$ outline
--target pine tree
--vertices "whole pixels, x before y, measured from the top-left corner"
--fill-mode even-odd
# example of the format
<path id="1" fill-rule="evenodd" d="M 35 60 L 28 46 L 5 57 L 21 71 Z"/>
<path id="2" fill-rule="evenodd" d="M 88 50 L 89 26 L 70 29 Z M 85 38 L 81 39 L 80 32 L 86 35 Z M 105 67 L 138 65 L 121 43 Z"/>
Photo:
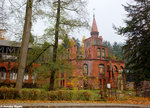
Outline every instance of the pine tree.
<path id="1" fill-rule="evenodd" d="M 124 6 L 125 10 L 126 12 L 127 10 L 127 17 L 129 17 L 125 20 L 126 26 L 127 27 L 124 27 L 116 28 L 119 34 L 121 34 L 128 38 L 127 39 L 126 43 L 123 48 L 124 52 L 124 58 L 125 58 L 127 62 L 126 67 L 130 72 L 137 87 L 139 85 L 141 81 L 148 80 L 150 80 L 150 71 L 149 73 L 150 67 L 150 28 L 150 0 L 134 0 L 135 3 L 133 5 L 129 4 L 126 5 L 128 6 Z"/>

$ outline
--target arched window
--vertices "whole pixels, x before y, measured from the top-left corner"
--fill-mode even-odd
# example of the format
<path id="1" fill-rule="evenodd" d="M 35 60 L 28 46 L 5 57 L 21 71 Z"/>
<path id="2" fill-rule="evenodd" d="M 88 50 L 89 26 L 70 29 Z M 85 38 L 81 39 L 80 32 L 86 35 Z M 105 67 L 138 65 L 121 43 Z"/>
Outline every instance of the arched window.
<path id="1" fill-rule="evenodd" d="M 17 69 L 15 68 L 11 70 L 10 73 L 10 80 L 16 80 L 17 78 Z"/>
<path id="2" fill-rule="evenodd" d="M 0 70 L 0 80 L 6 80 L 6 69 L 3 67 L 1 67 Z"/>
<path id="3" fill-rule="evenodd" d="M 124 73 L 123 68 L 121 65 L 121 69 L 122 79 L 124 77 Z"/>
<path id="4" fill-rule="evenodd" d="M 87 74 L 88 76 L 88 66 L 89 65 L 85 64 L 83 66 L 83 74 Z"/>
<path id="5" fill-rule="evenodd" d="M 100 48 L 97 48 L 97 57 L 100 57 Z"/>
<path id="6" fill-rule="evenodd" d="M 102 52 L 102 58 L 105 58 L 106 57 L 105 50 L 103 47 Z"/>
<path id="7" fill-rule="evenodd" d="M 99 74 L 105 74 L 105 68 L 104 64 L 100 64 L 98 68 L 99 68 Z"/>
<path id="8" fill-rule="evenodd" d="M 115 72 L 118 72 L 118 70 L 117 66 L 114 65 L 112 71 L 112 77 L 114 80 L 115 76 Z"/>

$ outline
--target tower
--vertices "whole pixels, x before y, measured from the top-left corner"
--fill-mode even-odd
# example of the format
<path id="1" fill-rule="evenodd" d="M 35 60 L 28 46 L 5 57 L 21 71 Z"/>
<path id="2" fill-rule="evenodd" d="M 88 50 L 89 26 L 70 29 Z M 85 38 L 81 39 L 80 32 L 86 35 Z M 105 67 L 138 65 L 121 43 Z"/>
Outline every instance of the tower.
<path id="1" fill-rule="evenodd" d="M 96 22 L 95 17 L 95 15 L 93 15 L 93 22 L 91 32 L 91 36 L 98 37 L 99 34 Z"/>

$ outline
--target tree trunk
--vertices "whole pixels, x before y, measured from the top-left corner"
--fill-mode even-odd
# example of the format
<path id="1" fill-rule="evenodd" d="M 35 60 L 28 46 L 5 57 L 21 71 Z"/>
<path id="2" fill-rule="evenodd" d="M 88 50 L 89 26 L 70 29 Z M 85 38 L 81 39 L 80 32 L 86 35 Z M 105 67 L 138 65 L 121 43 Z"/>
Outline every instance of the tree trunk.
<path id="1" fill-rule="evenodd" d="M 20 52 L 18 68 L 17 76 L 16 89 L 20 90 L 21 89 L 23 84 L 23 80 L 25 68 L 27 56 L 29 42 L 31 29 L 31 22 L 32 10 L 32 6 L 33 0 L 27 0 L 26 10 L 25 19 L 24 28 L 22 40 Z"/>
<path id="2" fill-rule="evenodd" d="M 58 0 L 57 14 L 56 19 L 55 32 L 55 42 L 53 48 L 53 62 L 56 63 L 57 59 L 56 60 L 57 56 L 58 43 L 59 31 L 60 17 L 60 0 Z M 54 81 L 55 79 L 54 78 L 55 74 L 55 70 L 53 70 L 52 72 L 51 70 L 50 82 L 50 86 L 49 90 L 54 90 Z"/>

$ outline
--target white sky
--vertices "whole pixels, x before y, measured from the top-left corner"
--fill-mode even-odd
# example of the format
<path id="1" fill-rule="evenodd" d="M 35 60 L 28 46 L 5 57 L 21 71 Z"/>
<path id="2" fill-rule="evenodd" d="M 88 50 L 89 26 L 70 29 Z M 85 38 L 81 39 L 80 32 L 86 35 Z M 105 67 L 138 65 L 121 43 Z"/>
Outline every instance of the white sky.
<path id="1" fill-rule="evenodd" d="M 92 25 L 93 17 L 93 8 L 95 8 L 95 16 L 97 24 L 98 29 L 99 31 L 99 35 L 103 37 L 103 40 L 106 40 L 111 42 L 112 44 L 114 41 L 121 42 L 125 42 L 125 38 L 116 34 L 116 31 L 112 28 L 113 24 L 118 27 L 121 26 L 125 25 L 123 21 L 126 17 L 124 9 L 122 5 L 122 4 L 126 4 L 128 2 L 132 0 L 89 0 L 88 10 L 90 14 L 90 25 Z M 78 37 L 78 38 L 82 38 L 79 36 L 81 36 L 85 35 L 87 39 L 89 36 L 90 38 L 90 31 L 85 30 L 87 31 L 84 32 L 79 34 Z"/>
<path id="2" fill-rule="evenodd" d="M 87 10 L 88 9 L 90 21 L 89 23 L 91 27 L 93 19 L 93 9 L 95 9 L 95 11 L 94 11 L 97 24 L 98 29 L 99 31 L 99 35 L 103 37 L 103 40 L 106 40 L 111 42 L 111 43 L 115 42 L 115 41 L 119 43 L 120 42 L 125 42 L 125 38 L 116 34 L 116 31 L 112 28 L 113 24 L 118 27 L 120 26 L 124 26 L 125 25 L 123 21 L 126 17 L 124 9 L 122 5 L 123 3 L 124 5 L 128 2 L 129 3 L 132 1 L 130 0 L 89 0 L 88 6 Z M 83 36 L 84 36 L 85 34 L 86 38 L 90 37 L 90 31 L 88 30 L 84 30 L 82 28 L 80 32 L 71 33 L 73 34 L 70 36 L 77 38 L 81 41 Z M 38 24 L 36 28 L 38 28 L 37 30 L 35 30 L 37 35 L 42 34 L 44 33 L 43 28 L 44 30 L 44 25 L 40 24 Z M 39 27 L 40 28 L 42 29 L 39 30 Z"/>

